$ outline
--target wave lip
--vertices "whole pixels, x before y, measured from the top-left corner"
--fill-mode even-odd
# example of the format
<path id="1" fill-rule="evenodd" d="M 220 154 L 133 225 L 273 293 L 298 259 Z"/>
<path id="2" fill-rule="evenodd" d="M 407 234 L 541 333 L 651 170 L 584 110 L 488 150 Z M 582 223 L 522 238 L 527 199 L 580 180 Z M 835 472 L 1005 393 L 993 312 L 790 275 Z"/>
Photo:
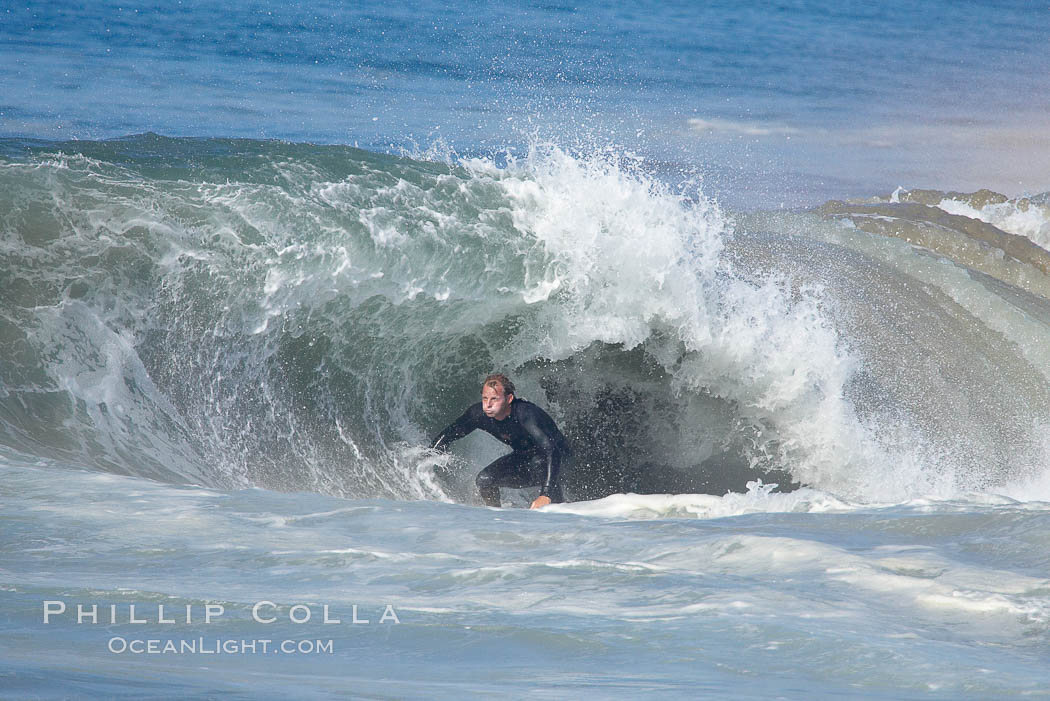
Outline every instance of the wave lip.
<path id="1" fill-rule="evenodd" d="M 892 202 L 914 202 L 939 208 L 951 214 L 963 216 L 991 224 L 1003 232 L 1027 238 L 1044 250 L 1050 250 L 1050 193 L 1014 198 L 986 189 L 968 193 L 899 188 L 884 201 Z"/>
<path id="2" fill-rule="evenodd" d="M 433 497 L 443 488 L 422 483 L 415 466 L 424 459 L 408 450 L 474 399 L 476 379 L 495 367 L 514 371 L 531 397 L 545 402 L 590 445 L 592 474 L 614 475 L 600 489 L 614 490 L 632 479 L 665 473 L 647 488 L 664 492 L 706 459 L 747 449 L 771 466 L 783 455 L 810 456 L 815 443 L 804 435 L 823 405 L 841 431 L 850 422 L 837 403 L 845 365 L 813 299 L 798 301 L 774 280 L 738 279 L 722 258 L 732 221 L 692 184 L 679 191 L 650 177 L 636 159 L 614 151 L 578 155 L 540 144 L 522 158 L 434 162 L 381 156 L 351 149 L 265 142 L 173 139 L 147 135 L 115 142 L 64 144 L 2 168 L 8 200 L 7 241 L 22 241 L 23 277 L 37 278 L 36 297 L 9 310 L 33 352 L 16 371 L 27 378 L 10 403 L 49 392 L 74 409 L 77 444 L 63 449 L 31 437 L 57 428 L 46 424 L 28 431 L 9 421 L 4 429 L 43 454 L 112 471 L 138 473 L 152 466 L 205 484 L 315 489 L 358 495 Z M 742 421 L 751 446 L 737 436 Z"/>
<path id="3" fill-rule="evenodd" d="M 1029 240 L 918 202 L 832 203 L 819 212 L 729 216 L 692 180 L 673 186 L 652 176 L 645 161 L 615 149 L 580 153 L 538 143 L 522 157 L 431 160 L 382 156 L 355 149 L 241 140 L 170 139 L 147 135 L 126 140 L 41 147 L 0 167 L 4 260 L 0 339 L 9 348 L 0 403 L 0 438 L 8 448 L 98 469 L 218 486 L 255 486 L 413 499 L 471 499 L 471 473 L 495 456 L 489 444 L 465 442 L 456 460 L 440 460 L 417 447 L 476 399 L 477 380 L 495 368 L 512 372 L 524 396 L 547 406 L 580 450 L 573 494 L 588 499 L 624 492 L 721 494 L 756 479 L 812 487 L 844 498 L 870 502 L 991 484 L 1033 453 L 1044 398 L 1042 300 L 1044 254 Z M 954 266 L 927 265 L 936 249 Z M 921 234 L 925 249 L 904 242 Z M 975 209 L 1004 203 L 972 200 Z"/>
<path id="4" fill-rule="evenodd" d="M 945 256 L 960 264 L 1041 296 L 1050 298 L 1050 252 L 1023 233 L 1009 233 L 992 224 L 991 220 L 1010 221 L 1019 212 L 1029 212 L 1036 225 L 1032 231 L 1037 236 L 1049 220 L 1038 206 L 1026 201 L 1022 204 L 1012 203 L 1003 196 L 987 191 L 978 192 L 968 196 L 930 191 L 898 191 L 886 202 L 859 205 L 832 200 L 818 209 L 822 217 L 845 221 L 871 234 L 895 237 Z M 994 212 L 1003 212 L 1002 205 L 1007 205 L 1015 212 L 996 216 Z"/>

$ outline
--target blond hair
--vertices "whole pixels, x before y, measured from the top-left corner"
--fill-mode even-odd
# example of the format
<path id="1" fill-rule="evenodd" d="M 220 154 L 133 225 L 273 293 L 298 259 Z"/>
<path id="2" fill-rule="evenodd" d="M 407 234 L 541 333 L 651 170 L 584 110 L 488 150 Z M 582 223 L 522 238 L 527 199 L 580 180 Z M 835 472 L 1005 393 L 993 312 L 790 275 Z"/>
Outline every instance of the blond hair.
<path id="1" fill-rule="evenodd" d="M 494 388 L 498 386 L 502 389 L 505 395 L 516 395 L 514 383 L 505 375 L 501 373 L 494 373 L 487 376 L 482 383 L 482 387 L 490 386 Z"/>

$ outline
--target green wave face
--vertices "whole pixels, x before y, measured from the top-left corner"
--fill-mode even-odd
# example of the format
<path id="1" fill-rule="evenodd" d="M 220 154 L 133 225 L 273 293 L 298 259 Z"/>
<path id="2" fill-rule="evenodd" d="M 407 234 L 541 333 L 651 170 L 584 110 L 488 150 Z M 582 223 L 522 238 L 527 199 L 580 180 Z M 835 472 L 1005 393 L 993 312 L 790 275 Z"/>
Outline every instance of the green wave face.
<path id="1" fill-rule="evenodd" d="M 0 441 L 5 449 L 108 471 L 227 487 L 248 485 L 403 498 L 468 498 L 471 469 L 447 476 L 418 447 L 477 398 L 480 378 L 494 369 L 513 373 L 521 394 L 548 407 L 578 447 L 572 490 L 580 498 L 620 491 L 724 491 L 759 476 L 786 484 L 799 481 L 867 498 L 992 482 L 1036 459 L 1035 425 L 1047 405 L 1046 378 L 1030 369 L 1038 361 L 972 311 L 932 294 L 904 310 L 893 298 L 917 300 L 914 250 L 877 251 L 882 235 L 806 214 L 736 222 L 689 183 L 673 188 L 647 174 L 646 166 L 615 152 L 580 154 L 541 144 L 520 158 L 469 159 L 434 153 L 396 158 L 343 147 L 144 135 L 116 141 L 51 144 L 4 141 L 0 166 L 0 353 Z M 968 321 L 990 329 L 978 339 L 895 377 L 893 360 L 906 356 L 922 314 L 943 325 L 950 341 Z M 1008 370 L 967 379 L 959 368 L 991 354 Z M 947 419 L 953 407 L 980 400 L 994 404 L 968 424 Z M 490 454 L 491 446 L 467 443 L 459 458 L 475 463 Z M 999 396 L 1024 396 L 1027 414 L 1016 401 L 986 397 L 993 374 Z M 963 432 L 969 436 L 963 450 L 945 451 Z M 946 366 L 964 378 L 954 385 L 944 381 Z M 875 282 L 851 286 L 863 270 Z"/>

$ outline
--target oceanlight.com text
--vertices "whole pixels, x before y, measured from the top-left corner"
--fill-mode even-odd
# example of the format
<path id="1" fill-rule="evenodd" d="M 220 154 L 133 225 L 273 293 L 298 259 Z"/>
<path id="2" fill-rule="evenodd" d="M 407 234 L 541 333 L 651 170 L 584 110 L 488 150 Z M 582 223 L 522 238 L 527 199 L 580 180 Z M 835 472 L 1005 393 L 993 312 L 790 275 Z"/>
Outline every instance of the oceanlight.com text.
<path id="1" fill-rule="evenodd" d="M 139 655 L 143 654 L 212 655 L 274 654 L 293 655 L 334 654 L 333 640 L 282 640 L 276 641 L 269 639 L 211 639 L 202 637 L 190 639 L 129 639 L 117 636 L 110 639 L 107 646 L 110 653 Z"/>

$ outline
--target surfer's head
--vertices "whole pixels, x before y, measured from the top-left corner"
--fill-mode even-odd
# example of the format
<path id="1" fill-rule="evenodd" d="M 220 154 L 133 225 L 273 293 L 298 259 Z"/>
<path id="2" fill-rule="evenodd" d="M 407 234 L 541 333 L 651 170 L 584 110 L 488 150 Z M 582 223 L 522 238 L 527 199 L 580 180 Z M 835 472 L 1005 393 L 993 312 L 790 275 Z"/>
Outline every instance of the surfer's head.
<path id="1" fill-rule="evenodd" d="M 513 400 L 515 389 L 513 384 L 504 374 L 496 373 L 484 378 L 482 389 L 482 407 L 485 414 L 489 417 L 498 420 L 504 419 L 510 412 L 510 406 Z"/>

